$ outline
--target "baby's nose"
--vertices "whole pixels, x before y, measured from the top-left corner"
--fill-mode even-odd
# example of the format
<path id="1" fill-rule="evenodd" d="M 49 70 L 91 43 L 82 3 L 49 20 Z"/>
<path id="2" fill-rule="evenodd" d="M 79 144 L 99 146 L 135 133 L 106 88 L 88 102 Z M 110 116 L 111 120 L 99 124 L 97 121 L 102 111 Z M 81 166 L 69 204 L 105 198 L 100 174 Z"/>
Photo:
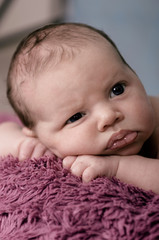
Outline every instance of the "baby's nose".
<path id="1" fill-rule="evenodd" d="M 109 109 L 107 108 L 100 112 L 99 116 L 98 114 L 98 122 L 97 124 L 98 130 L 102 132 L 106 130 L 108 127 L 113 125 L 121 119 L 122 117 L 121 118 L 122 114 L 118 111 L 116 111 L 110 108 Z"/>

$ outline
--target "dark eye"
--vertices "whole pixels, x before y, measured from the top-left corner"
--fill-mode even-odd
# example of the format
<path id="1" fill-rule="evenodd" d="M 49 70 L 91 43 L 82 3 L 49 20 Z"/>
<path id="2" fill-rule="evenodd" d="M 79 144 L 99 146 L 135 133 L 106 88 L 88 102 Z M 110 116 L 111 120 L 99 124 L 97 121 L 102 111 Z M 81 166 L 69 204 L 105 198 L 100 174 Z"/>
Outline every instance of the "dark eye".
<path id="1" fill-rule="evenodd" d="M 121 83 L 117 83 L 119 84 L 114 85 L 111 91 L 110 97 L 112 98 L 119 95 L 123 94 L 125 90 L 125 84 Z"/>
<path id="2" fill-rule="evenodd" d="M 84 113 L 80 112 L 79 112 L 75 114 L 67 120 L 66 124 L 69 124 L 79 120 L 81 118 L 85 115 Z"/>

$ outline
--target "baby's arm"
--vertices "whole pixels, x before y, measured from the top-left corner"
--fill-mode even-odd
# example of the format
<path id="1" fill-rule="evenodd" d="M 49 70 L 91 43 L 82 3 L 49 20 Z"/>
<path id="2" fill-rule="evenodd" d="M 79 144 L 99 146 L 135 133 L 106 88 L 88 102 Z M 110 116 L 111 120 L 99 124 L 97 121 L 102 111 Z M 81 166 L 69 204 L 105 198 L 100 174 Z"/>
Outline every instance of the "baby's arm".
<path id="1" fill-rule="evenodd" d="M 5 122 L 0 124 L 0 156 L 5 156 L 10 154 L 14 156 L 19 158 L 19 160 L 23 160 L 31 158 L 37 158 L 44 155 L 48 155 L 50 156 L 52 154 L 42 143 L 41 144 L 37 138 L 29 137 L 25 136 L 23 132 L 21 127 L 17 124 L 13 122 Z"/>
<path id="2" fill-rule="evenodd" d="M 115 177 L 126 183 L 132 184 L 146 190 L 151 190 L 155 192 L 155 193 L 159 193 L 159 159 L 153 159 L 142 157 L 137 155 L 127 156 L 93 156 L 89 155 L 87 156 L 80 156 L 74 157 L 76 156 L 66 157 L 63 161 L 63 166 L 68 169 L 70 169 L 73 174 L 80 177 L 81 175 L 83 182 L 88 182 L 98 176 L 106 176 L 110 178 L 114 176 Z"/>
<path id="3" fill-rule="evenodd" d="M 116 176 L 118 178 L 122 181 L 137 186 L 146 190 L 151 190 L 156 193 L 159 193 L 159 159 L 155 159 L 147 158 L 141 156 L 135 155 L 131 155 L 133 156 L 120 157 L 121 159 L 119 162 L 118 170 Z"/>

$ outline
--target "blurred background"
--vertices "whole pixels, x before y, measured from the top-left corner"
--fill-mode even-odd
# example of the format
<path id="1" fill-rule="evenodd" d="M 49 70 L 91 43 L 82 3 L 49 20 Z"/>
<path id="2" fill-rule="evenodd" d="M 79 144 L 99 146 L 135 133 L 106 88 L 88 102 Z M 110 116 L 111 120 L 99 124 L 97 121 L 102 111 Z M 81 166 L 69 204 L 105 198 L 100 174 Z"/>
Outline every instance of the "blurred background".
<path id="1" fill-rule="evenodd" d="M 159 0 L 103 0 L 0 0 L 0 112 L 11 112 L 12 110 L 6 98 L 6 78 L 9 65 L 12 55 L 15 50 L 17 45 L 22 38 L 33 30 L 46 24 L 54 22 L 61 22 L 65 21 L 86 23 L 105 31 L 113 40 L 117 45 L 122 54 L 128 63 L 137 73 L 145 87 L 148 94 L 153 95 L 159 95 Z"/>

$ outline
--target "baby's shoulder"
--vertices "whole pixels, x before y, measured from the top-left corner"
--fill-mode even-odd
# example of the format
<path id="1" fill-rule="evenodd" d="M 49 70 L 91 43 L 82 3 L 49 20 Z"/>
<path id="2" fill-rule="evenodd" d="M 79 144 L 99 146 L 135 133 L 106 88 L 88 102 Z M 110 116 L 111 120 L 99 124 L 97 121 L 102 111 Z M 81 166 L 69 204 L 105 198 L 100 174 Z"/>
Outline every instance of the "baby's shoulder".
<path id="1" fill-rule="evenodd" d="M 149 98 L 151 102 L 155 115 L 155 117 L 157 121 L 157 125 L 159 126 L 159 96 L 149 96 Z"/>
<path id="2" fill-rule="evenodd" d="M 159 95 L 157 96 L 149 96 L 150 102 L 151 100 L 152 105 L 159 105 Z"/>

